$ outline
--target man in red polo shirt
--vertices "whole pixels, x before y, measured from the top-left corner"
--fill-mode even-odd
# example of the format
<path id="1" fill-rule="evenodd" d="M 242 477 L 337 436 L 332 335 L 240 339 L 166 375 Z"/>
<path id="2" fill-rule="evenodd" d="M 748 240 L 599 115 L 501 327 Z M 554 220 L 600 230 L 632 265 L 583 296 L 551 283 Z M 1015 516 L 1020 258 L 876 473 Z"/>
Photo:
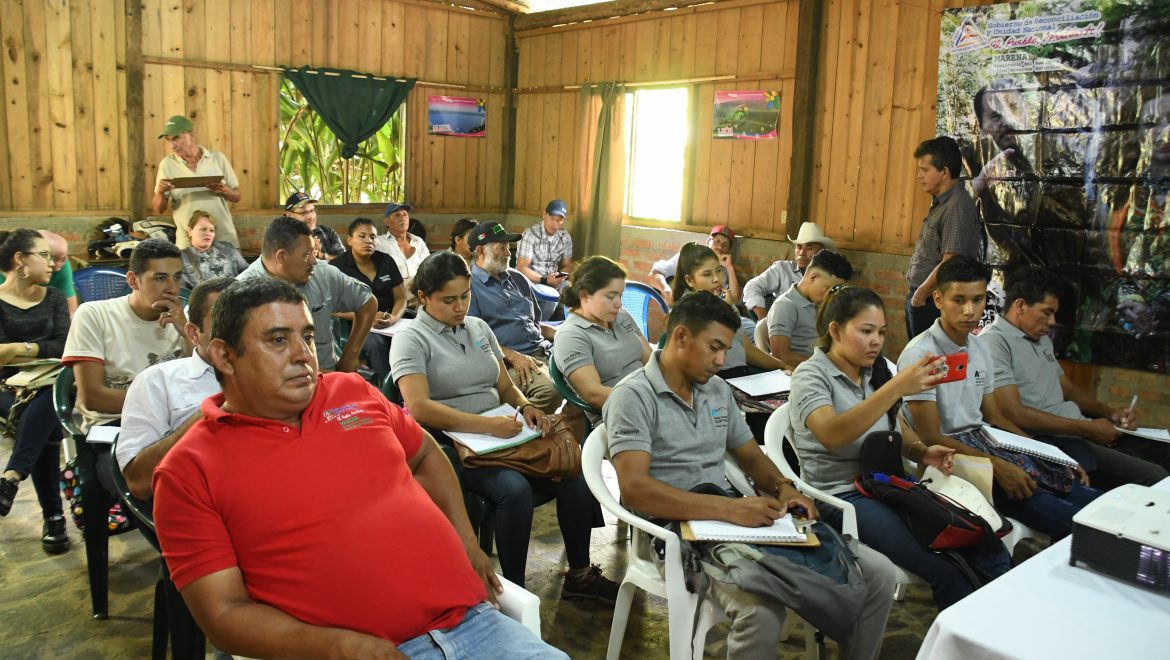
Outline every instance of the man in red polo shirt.
<path id="1" fill-rule="evenodd" d="M 430 435 L 355 374 L 318 374 L 311 315 L 300 293 L 280 280 L 264 278 L 237 282 L 222 293 L 213 310 L 210 358 L 224 390 L 203 402 L 201 419 L 171 450 L 153 474 L 154 514 L 165 560 L 197 623 L 217 647 L 233 654 L 260 657 L 472 657 L 480 658 L 565 657 L 483 601 L 500 589 L 489 560 L 478 548 L 453 469 Z"/>

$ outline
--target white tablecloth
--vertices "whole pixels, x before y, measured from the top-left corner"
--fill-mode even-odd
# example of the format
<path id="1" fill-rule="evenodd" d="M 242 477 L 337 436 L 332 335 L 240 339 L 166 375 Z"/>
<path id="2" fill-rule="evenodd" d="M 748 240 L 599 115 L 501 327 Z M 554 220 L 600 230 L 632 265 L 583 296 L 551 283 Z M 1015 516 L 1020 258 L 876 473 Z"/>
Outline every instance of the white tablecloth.
<path id="1" fill-rule="evenodd" d="M 919 660 L 938 660 L 954 658 L 1005 659 L 1134 658 L 1170 658 L 1170 595 L 1161 594 L 1124 583 L 1079 566 L 1069 566 L 1071 537 L 1067 537 L 941 613 L 930 628 L 917 656 Z M 1162 490 L 1170 490 L 1170 478 L 1154 486 Z"/>

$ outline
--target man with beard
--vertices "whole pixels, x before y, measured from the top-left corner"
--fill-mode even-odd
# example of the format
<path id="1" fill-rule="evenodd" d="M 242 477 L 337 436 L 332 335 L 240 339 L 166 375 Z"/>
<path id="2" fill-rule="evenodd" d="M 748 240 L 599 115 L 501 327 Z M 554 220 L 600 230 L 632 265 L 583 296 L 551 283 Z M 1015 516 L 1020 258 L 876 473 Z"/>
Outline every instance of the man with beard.
<path id="1" fill-rule="evenodd" d="M 468 237 L 468 245 L 475 257 L 471 269 L 472 298 L 467 313 L 488 323 L 500 344 L 510 375 L 531 403 L 546 413 L 555 413 L 562 401 L 551 381 L 546 364 L 550 355 L 555 329 L 539 324 L 538 304 L 529 281 L 520 271 L 509 267 L 511 251 L 510 244 L 520 240 L 520 235 L 508 233 L 498 222 L 483 222 L 472 230 Z"/>

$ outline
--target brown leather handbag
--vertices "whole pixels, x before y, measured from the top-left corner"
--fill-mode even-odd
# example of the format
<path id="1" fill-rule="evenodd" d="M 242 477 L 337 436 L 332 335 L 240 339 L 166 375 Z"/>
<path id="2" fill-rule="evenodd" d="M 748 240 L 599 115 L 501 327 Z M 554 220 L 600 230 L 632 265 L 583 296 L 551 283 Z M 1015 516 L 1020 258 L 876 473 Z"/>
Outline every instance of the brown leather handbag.
<path id="1" fill-rule="evenodd" d="M 557 480 L 567 477 L 574 477 L 581 474 L 581 448 L 569 424 L 559 415 L 548 415 L 552 422 L 551 430 L 545 435 L 516 446 L 486 454 L 477 454 L 455 439 L 454 444 L 459 458 L 465 468 L 498 467 L 510 468 L 527 476 Z"/>

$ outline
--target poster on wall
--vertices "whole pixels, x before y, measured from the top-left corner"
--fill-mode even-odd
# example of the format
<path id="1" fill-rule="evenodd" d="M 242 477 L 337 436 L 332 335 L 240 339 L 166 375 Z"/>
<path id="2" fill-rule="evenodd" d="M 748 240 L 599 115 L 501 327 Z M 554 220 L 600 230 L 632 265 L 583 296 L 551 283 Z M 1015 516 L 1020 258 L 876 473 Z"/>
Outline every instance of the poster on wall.
<path id="1" fill-rule="evenodd" d="M 777 130 L 780 106 L 779 91 L 715 91 L 712 127 L 712 137 L 730 139 L 763 140 L 777 139 L 778 135 Z"/>
<path id="2" fill-rule="evenodd" d="M 1170 221 L 1164 212 L 1170 192 L 1170 4 L 1156 0 L 1027 0 L 1020 2 L 944 11 L 940 35 L 937 132 L 957 138 L 985 227 L 987 260 L 999 278 L 1018 265 L 1036 263 L 1060 274 L 1071 290 L 1062 299 L 1054 340 L 1062 356 L 1075 361 L 1166 372 L 1170 349 Z"/>
<path id="3" fill-rule="evenodd" d="M 486 133 L 486 105 L 484 99 L 446 96 L 428 96 L 428 121 L 430 134 L 461 137 L 484 137 Z"/>

